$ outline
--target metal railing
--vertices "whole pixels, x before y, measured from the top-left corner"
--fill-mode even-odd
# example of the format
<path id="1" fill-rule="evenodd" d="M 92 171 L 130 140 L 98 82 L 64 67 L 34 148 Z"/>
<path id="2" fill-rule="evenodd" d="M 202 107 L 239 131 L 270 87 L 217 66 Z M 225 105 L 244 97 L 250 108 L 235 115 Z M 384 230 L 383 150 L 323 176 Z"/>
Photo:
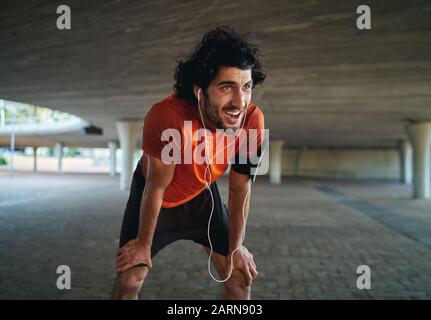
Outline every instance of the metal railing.
<path id="1" fill-rule="evenodd" d="M 42 107 L 26 104 L 0 99 L 0 135 L 5 134 L 10 135 L 10 147 L 9 168 L 10 176 L 14 176 L 14 158 L 16 138 L 16 134 L 36 134 L 34 133 L 47 134 L 60 133 L 80 129 L 87 123 L 80 118 L 70 114 Z"/>

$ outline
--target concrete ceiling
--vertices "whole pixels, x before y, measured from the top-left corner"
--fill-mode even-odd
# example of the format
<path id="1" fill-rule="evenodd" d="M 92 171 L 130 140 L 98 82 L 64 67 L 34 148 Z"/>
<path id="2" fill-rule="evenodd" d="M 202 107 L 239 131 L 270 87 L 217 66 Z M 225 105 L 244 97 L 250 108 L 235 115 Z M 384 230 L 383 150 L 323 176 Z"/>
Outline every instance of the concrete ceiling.
<path id="1" fill-rule="evenodd" d="M 18 145 L 50 145 L 57 141 L 62 141 L 71 146 L 105 146 L 108 140 L 117 140 L 115 121 L 123 119 L 142 119 L 151 105 L 171 92 L 175 61 L 187 54 L 208 29 L 221 25 L 230 25 L 241 33 L 250 32 L 255 43 L 260 45 L 265 55 L 269 71 L 267 82 L 254 90 L 254 100 L 264 111 L 271 138 L 283 138 L 287 146 L 372 147 L 392 147 L 405 138 L 404 127 L 409 120 L 431 120 L 431 2 L 427 0 L 410 0 L 366 1 L 372 12 L 372 30 L 360 31 L 356 28 L 356 9 L 363 1 L 343 0 L 333 1 L 299 0 L 260 1 L 254 0 L 238 1 L 222 0 L 208 1 L 196 0 L 182 1 L 160 0 L 95 1 L 85 0 L 63 1 L 20 1 L 2 0 L 0 6 L 0 98 L 37 104 L 74 114 L 104 129 L 104 136 L 93 137 L 71 134 L 58 136 L 18 137 Z M 61 4 L 68 4 L 72 12 L 72 30 L 56 30 L 56 7 Z M 0 137 L 0 143 L 8 144 L 8 137 Z"/>

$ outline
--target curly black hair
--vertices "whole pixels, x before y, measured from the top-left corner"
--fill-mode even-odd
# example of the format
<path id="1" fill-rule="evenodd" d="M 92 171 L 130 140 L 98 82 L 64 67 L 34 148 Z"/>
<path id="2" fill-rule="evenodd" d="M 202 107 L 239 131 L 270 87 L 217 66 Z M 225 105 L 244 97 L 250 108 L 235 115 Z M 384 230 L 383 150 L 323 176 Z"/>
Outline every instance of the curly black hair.
<path id="1" fill-rule="evenodd" d="M 247 41 L 246 37 L 238 35 L 235 31 L 228 27 L 222 26 L 210 31 L 205 34 L 201 42 L 199 42 L 194 51 L 187 60 L 178 62 L 174 75 L 175 82 L 174 87 L 174 91 L 178 97 L 186 100 L 194 106 L 198 103 L 193 91 L 193 85 L 199 85 L 205 92 L 209 85 L 216 77 L 220 67 L 236 67 L 243 70 L 247 70 L 251 69 L 253 87 L 261 83 L 265 80 L 267 72 L 261 51 L 254 45 Z"/>

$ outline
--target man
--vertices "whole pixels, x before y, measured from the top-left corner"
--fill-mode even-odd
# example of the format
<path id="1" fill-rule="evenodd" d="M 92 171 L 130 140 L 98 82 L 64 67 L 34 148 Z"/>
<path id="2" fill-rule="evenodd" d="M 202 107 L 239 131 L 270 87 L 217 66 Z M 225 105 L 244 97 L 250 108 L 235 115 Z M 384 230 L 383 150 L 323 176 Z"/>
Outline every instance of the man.
<path id="1" fill-rule="evenodd" d="M 251 103 L 252 88 L 266 79 L 266 72 L 260 50 L 227 27 L 220 27 L 207 33 L 187 61 L 180 61 L 175 71 L 174 93 L 152 107 L 145 118 L 143 130 L 143 155 L 133 176 L 130 195 L 124 215 L 120 238 L 120 247 L 117 257 L 117 277 L 113 292 L 113 298 L 136 299 L 145 279 L 152 267 L 152 259 L 161 248 L 179 239 L 188 239 L 202 245 L 209 254 L 220 278 L 220 282 L 224 282 L 224 299 L 250 299 L 252 281 L 256 278 L 257 272 L 253 256 L 242 244 L 249 207 L 249 195 L 253 173 L 256 168 L 256 162 L 249 159 L 260 155 L 262 148 L 263 134 L 258 134 L 254 141 L 258 147 L 256 154 L 238 152 L 237 144 L 231 153 L 227 152 L 222 157 L 225 161 L 214 161 L 218 152 L 228 150 L 226 143 L 218 144 L 216 138 L 224 138 L 233 134 L 219 129 L 230 129 L 234 131 L 255 129 L 264 130 L 263 114 L 257 106 Z M 224 174 L 229 162 L 233 162 L 229 175 L 229 191 L 228 208 L 221 200 L 215 180 Z M 193 131 L 205 129 L 204 148 L 186 132 L 187 125 Z M 206 161 L 197 161 L 196 156 L 203 154 Z M 179 132 L 179 137 L 174 135 L 167 137 L 167 132 Z M 173 154 L 179 150 L 181 154 L 172 158 Z M 247 157 L 246 161 L 238 161 L 240 157 Z M 178 150 L 172 150 L 172 146 L 176 146 Z"/>

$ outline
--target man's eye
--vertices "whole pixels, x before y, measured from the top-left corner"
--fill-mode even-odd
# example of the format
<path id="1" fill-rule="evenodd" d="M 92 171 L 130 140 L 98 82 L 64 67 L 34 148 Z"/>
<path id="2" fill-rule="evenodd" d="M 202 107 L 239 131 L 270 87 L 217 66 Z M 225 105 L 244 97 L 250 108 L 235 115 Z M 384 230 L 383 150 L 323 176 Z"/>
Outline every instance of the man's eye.
<path id="1" fill-rule="evenodd" d="M 246 89 L 251 89 L 252 85 L 251 87 L 251 84 L 247 84 L 243 87 Z"/>
<path id="2" fill-rule="evenodd" d="M 233 91 L 233 87 L 231 86 L 226 86 L 222 87 L 222 90 L 226 92 L 232 92 Z"/>

